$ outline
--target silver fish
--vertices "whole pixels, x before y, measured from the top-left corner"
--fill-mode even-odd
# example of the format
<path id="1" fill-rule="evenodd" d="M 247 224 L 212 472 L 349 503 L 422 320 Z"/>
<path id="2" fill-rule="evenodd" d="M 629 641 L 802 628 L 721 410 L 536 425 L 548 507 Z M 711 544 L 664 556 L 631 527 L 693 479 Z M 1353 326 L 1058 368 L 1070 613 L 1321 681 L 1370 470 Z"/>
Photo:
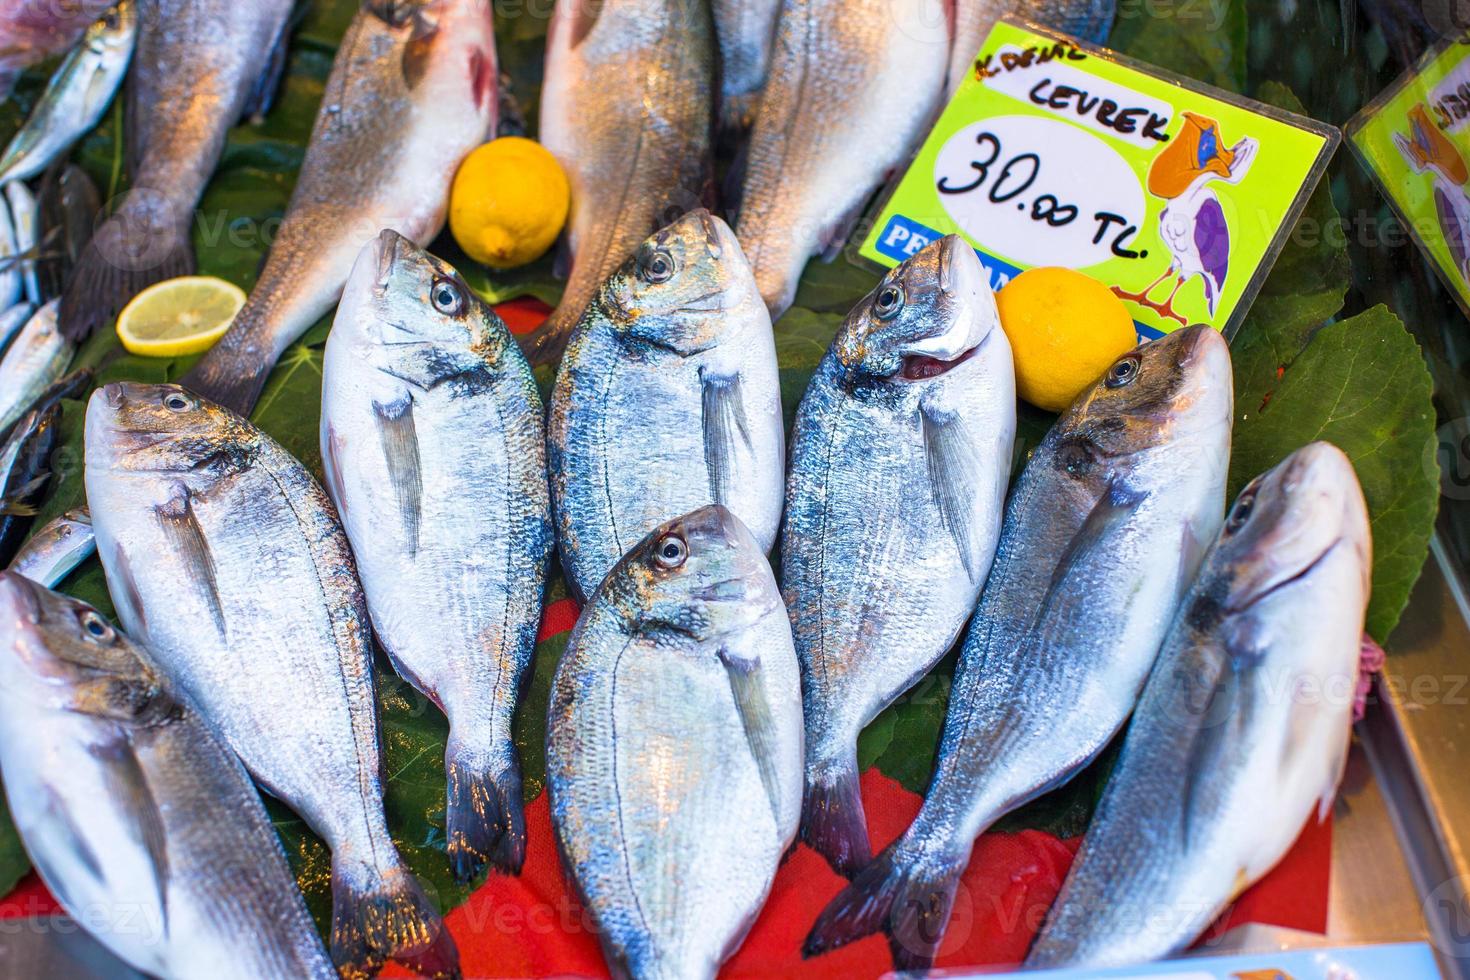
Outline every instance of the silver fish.
<path id="1" fill-rule="evenodd" d="M 239 761 L 189 702 L 171 693 L 148 653 L 117 632 L 91 606 L 47 590 L 12 572 L 0 573 L 0 757 L 10 813 L 37 871 L 64 908 L 111 951 L 149 976 L 254 979 L 263 977 L 336 978 L 261 801 Z"/>
<path id="2" fill-rule="evenodd" d="M 53 455 L 59 440 L 60 405 L 52 404 L 30 410 L 13 429 L 0 453 L 3 481 L 0 485 L 0 563 L 8 564 L 19 550 L 53 476 Z"/>
<path id="3" fill-rule="evenodd" d="M 0 356 L 6 351 L 11 341 L 30 320 L 35 311 L 35 307 L 30 303 L 23 301 L 11 306 L 0 315 Z"/>
<path id="4" fill-rule="evenodd" d="M 922 969 L 931 962 L 947 924 L 956 888 L 976 837 L 999 817 L 1067 780 L 1089 762 L 1122 726 L 1137 699 L 1179 601 L 1222 522 L 1233 403 L 1230 361 L 1225 341 L 1208 326 L 1192 326 L 1141 346 L 1120 359 L 1060 417 L 1027 465 L 1008 499 L 1000 544 L 956 668 L 937 765 L 921 810 L 905 834 L 861 871 L 818 918 L 804 949 L 812 955 L 884 929 L 898 970 Z"/>
<path id="5" fill-rule="evenodd" d="M 856 739 L 868 722 L 927 671 L 952 646 L 974 607 L 994 556 L 1012 461 L 1016 401 L 1012 360 L 985 271 L 971 247 L 949 235 L 894 268 L 849 314 L 815 373 L 796 415 L 782 539 L 782 582 L 803 671 L 807 743 L 803 838 L 841 873 L 854 874 L 871 858 L 858 783 Z"/>
<path id="6" fill-rule="evenodd" d="M 953 0 L 955 25 L 945 100 L 949 99 L 973 71 L 976 58 L 990 32 L 1001 17 L 1015 15 L 1092 43 L 1101 45 L 1106 43 L 1116 14 L 1117 0 Z"/>
<path id="7" fill-rule="evenodd" d="M 691 209 L 707 203 L 713 178 L 711 142 L 715 96 L 715 40 L 708 0 L 558 0 L 550 27 L 540 111 L 540 138 L 569 175 L 572 197 L 567 237 L 572 265 L 560 304 L 541 328 L 520 338 L 533 365 L 554 363 L 599 287 L 651 233 Z"/>
<path id="8" fill-rule="evenodd" d="M 1360 641 L 1371 582 L 1371 542 L 1366 506 L 1351 463 L 1339 448 L 1318 441 L 1297 451 L 1242 490 L 1177 617 L 1139 703 L 1118 760 L 1068 878 L 1027 961 L 1027 966 L 1096 969 L 1145 962 L 1183 950 L 1238 894 L 1275 866 L 1309 819 L 1325 817 L 1335 797 L 1349 745 Z"/>
<path id="9" fill-rule="evenodd" d="M 359 251 L 386 227 L 423 246 L 437 235 L 445 220 L 450 183 L 461 162 L 495 128 L 498 76 L 490 0 L 366 0 L 339 47 L 293 195 L 258 282 L 228 332 L 181 381 L 186 387 L 245 416 L 253 408 L 269 373 L 283 351 L 336 305 Z"/>
<path id="10" fill-rule="evenodd" d="M 0 184 L 33 178 L 66 152 L 101 120 L 126 74 L 136 41 L 137 19 L 134 0 L 124 0 L 88 28 L 79 45 L 71 51 L 53 75 L 31 113 L 0 155 Z"/>
<path id="11" fill-rule="evenodd" d="M 229 128 L 270 101 L 285 60 L 274 55 L 284 43 L 292 0 L 136 0 L 138 19 L 136 51 L 131 65 L 127 115 L 130 187 L 84 249 L 65 292 L 59 317 L 63 332 L 72 340 L 87 336 L 148 285 L 195 270 L 191 235 L 197 204 L 219 160 Z"/>
<path id="12" fill-rule="evenodd" d="M 49 588 L 54 588 L 84 560 L 96 550 L 89 512 L 84 507 L 58 515 L 33 534 L 11 561 L 9 570 Z"/>
<path id="13" fill-rule="evenodd" d="M 720 59 L 720 125 L 727 137 L 733 137 L 748 129 L 753 122 L 761 93 L 767 78 L 776 22 L 782 0 L 713 0 L 712 9 Z"/>
<path id="14" fill-rule="evenodd" d="M 91 395 L 86 422 L 85 482 L 99 553 L 119 615 L 129 633 L 145 642 L 177 688 L 199 705 L 264 788 L 293 808 L 332 849 L 333 907 L 331 945 L 333 960 L 350 976 L 368 976 L 390 956 L 431 976 L 457 975 L 457 952 L 437 913 L 392 844 L 385 820 L 368 621 L 348 542 L 326 495 L 297 460 L 243 419 L 174 385 L 112 383 Z"/>
<path id="15" fill-rule="evenodd" d="M 37 306 L 42 301 L 37 269 L 37 256 L 40 250 L 40 214 L 37 200 L 22 181 L 14 181 L 4 185 L 4 191 L 15 233 L 16 259 L 21 278 L 25 301 Z"/>
<path id="16" fill-rule="evenodd" d="M 773 319 L 790 307 L 806 261 L 815 254 L 835 250 L 859 211 L 891 170 L 899 166 L 927 130 L 940 102 L 950 43 L 945 0 L 786 0 L 779 19 L 770 71 L 749 145 L 736 229 Z"/>
<path id="17" fill-rule="evenodd" d="M 648 980 L 713 978 L 718 967 L 739 945 L 769 891 L 778 863 L 796 833 L 801 789 L 802 732 L 798 668 L 787 619 L 766 555 L 735 515 L 717 504 L 666 523 L 630 549 L 584 608 L 555 674 L 548 715 L 547 776 L 553 825 L 565 867 L 598 925 L 606 961 L 614 976 Z"/>
<path id="18" fill-rule="evenodd" d="M 548 420 L 549 469 L 561 561 L 575 597 L 587 598 L 631 544 L 665 521 L 711 502 L 726 505 L 743 520 L 764 552 L 774 544 L 781 516 L 784 440 L 778 366 L 770 322 L 736 238 L 725 223 L 702 209 L 691 212 L 649 238 L 604 284 L 574 332 L 558 372 Z"/>
<path id="19" fill-rule="evenodd" d="M 0 308 L 9 308 L 15 304 L 25 301 L 25 281 L 15 227 L 8 204 L 0 207 Z"/>
<path id="20" fill-rule="evenodd" d="M 75 346 L 62 336 L 57 326 L 57 304 L 52 301 L 34 314 L 7 348 L 0 362 L 0 433 L 8 429 L 51 384 L 63 376 L 75 352 Z"/>
<path id="21" fill-rule="evenodd" d="M 445 762 L 449 787 L 446 819 L 449 855 L 457 877 L 470 881 L 488 861 L 498 870 L 517 874 L 524 858 L 525 836 L 519 763 L 510 724 L 533 655 L 552 546 L 542 403 L 534 376 L 504 324 L 450 267 L 387 229 L 358 257 L 328 339 L 323 370 L 321 440 L 328 484 L 354 552 L 377 637 L 401 673 L 445 711 L 451 727 Z"/>

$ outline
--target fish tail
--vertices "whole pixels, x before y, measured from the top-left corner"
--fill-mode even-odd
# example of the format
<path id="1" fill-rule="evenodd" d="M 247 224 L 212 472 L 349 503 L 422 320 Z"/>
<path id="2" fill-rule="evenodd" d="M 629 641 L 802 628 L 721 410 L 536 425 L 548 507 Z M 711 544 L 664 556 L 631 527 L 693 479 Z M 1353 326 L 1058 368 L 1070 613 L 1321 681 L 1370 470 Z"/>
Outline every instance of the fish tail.
<path id="1" fill-rule="evenodd" d="M 849 754 L 849 758 L 834 765 L 808 766 L 801 824 L 801 838 L 822 856 L 840 874 L 850 879 L 869 863 L 872 857 L 855 758 Z"/>
<path id="2" fill-rule="evenodd" d="M 963 857 L 915 855 L 904 845 L 908 838 L 904 836 L 873 860 L 821 913 L 803 945 L 803 957 L 816 956 L 880 931 L 887 935 L 896 971 L 926 971 L 932 964 L 946 929 L 965 861 Z"/>
<path id="3" fill-rule="evenodd" d="M 58 312 L 59 329 L 68 340 L 79 341 L 92 334 L 140 292 L 158 281 L 194 273 L 196 262 L 186 223 L 182 226 L 170 220 L 156 220 L 145 215 L 140 216 L 124 206 L 98 228 L 79 255 L 67 281 Z"/>
<path id="4" fill-rule="evenodd" d="M 201 358 L 179 383 L 196 394 L 232 410 L 243 417 L 248 417 L 258 400 L 275 363 L 273 349 L 269 343 L 257 343 L 249 326 L 251 309 L 248 303 L 223 338 Z"/>
<path id="5" fill-rule="evenodd" d="M 575 309 L 564 300 L 552 312 L 545 322 L 533 330 L 515 337 L 531 366 L 555 365 L 560 361 L 573 330 L 585 309 Z"/>
<path id="6" fill-rule="evenodd" d="M 519 874 L 525 857 L 526 831 L 523 810 L 521 773 L 514 752 L 488 754 L 472 750 L 452 736 L 446 754 L 446 769 L 448 780 L 446 827 L 448 852 L 455 877 L 462 885 L 471 882 L 488 863 L 494 870 L 511 875 Z"/>
<path id="7" fill-rule="evenodd" d="M 374 976 L 390 958 L 425 977 L 458 980 L 461 976 L 458 948 L 436 909 L 413 874 L 400 861 L 383 870 L 371 864 L 339 862 L 339 852 L 334 852 L 332 885 L 333 905 L 330 945 L 332 958 L 344 978 L 366 978 Z"/>

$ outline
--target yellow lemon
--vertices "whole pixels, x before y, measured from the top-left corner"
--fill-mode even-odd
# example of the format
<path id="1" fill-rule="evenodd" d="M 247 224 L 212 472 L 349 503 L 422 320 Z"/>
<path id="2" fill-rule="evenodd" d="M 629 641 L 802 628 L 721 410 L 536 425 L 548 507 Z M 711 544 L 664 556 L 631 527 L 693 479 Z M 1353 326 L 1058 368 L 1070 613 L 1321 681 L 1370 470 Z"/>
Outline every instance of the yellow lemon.
<path id="1" fill-rule="evenodd" d="M 134 354 L 158 357 L 170 357 L 198 353 L 211 347 L 226 331 L 246 300 L 245 292 L 232 283 L 211 276 L 185 276 L 162 281 L 147 288 L 132 299 L 117 317 L 116 331 L 125 349 Z"/>
<path id="2" fill-rule="evenodd" d="M 1012 348 L 1018 394 L 1033 405 L 1057 413 L 1067 408 L 1079 394 L 1092 385 L 1113 361 L 1136 345 L 1136 328 L 1124 303 L 1104 284 L 1076 270 L 1059 267 L 1040 267 L 1021 272 L 996 294 L 1001 323 Z"/>
<path id="3" fill-rule="evenodd" d="M 451 187 L 448 224 L 456 241 L 469 257 L 493 268 L 506 269 L 526 264 L 542 256 L 553 245 L 567 218 L 571 193 L 565 173 L 552 154 L 538 143 L 522 137 L 502 137 L 480 146 L 462 162 Z"/>

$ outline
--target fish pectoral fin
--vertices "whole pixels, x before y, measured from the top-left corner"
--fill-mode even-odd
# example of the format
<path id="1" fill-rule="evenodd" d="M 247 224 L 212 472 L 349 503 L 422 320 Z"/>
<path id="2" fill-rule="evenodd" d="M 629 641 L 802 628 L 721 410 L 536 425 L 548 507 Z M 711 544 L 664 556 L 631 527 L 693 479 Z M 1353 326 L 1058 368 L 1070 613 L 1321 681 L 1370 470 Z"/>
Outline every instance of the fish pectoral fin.
<path id="1" fill-rule="evenodd" d="M 977 581 L 986 571 L 979 568 L 980 556 L 976 554 L 977 534 L 973 526 L 974 504 L 980 489 L 978 484 L 981 462 L 973 440 L 963 420 L 958 415 L 922 405 L 920 413 L 930 490 L 943 526 L 955 543 L 965 569 L 972 583 Z"/>
<path id="2" fill-rule="evenodd" d="M 152 882 L 160 909 L 167 910 L 166 896 L 169 877 L 169 863 L 166 826 L 162 812 L 139 762 L 133 745 L 127 737 L 120 737 L 93 747 L 91 751 L 101 765 L 110 798 L 125 812 L 127 826 L 148 856 L 153 872 Z"/>
<path id="3" fill-rule="evenodd" d="M 736 485 L 736 461 L 741 445 L 748 453 L 752 446 L 743 400 L 740 375 L 720 376 L 701 369 L 704 454 L 710 489 L 714 502 L 728 505 Z"/>
<path id="4" fill-rule="evenodd" d="M 1098 500 L 1065 549 L 1053 574 L 1032 626 L 1032 640 L 1045 646 L 1052 637 L 1074 630 L 1096 628 L 1093 624 L 1078 622 L 1077 615 L 1086 616 L 1090 611 L 1084 590 L 1069 587 L 1069 583 L 1096 581 L 1111 573 L 1117 532 L 1130 521 L 1147 496 L 1111 487 Z"/>
<path id="5" fill-rule="evenodd" d="M 721 648 L 718 655 L 726 670 L 734 702 L 741 719 L 748 745 L 755 760 L 778 830 L 784 826 L 778 768 L 779 741 L 760 660 L 745 658 L 725 648 Z"/>
<path id="6" fill-rule="evenodd" d="M 405 392 L 401 397 L 389 403 L 373 402 L 373 409 L 381 447 L 385 458 L 389 482 L 396 499 L 410 554 L 416 554 L 419 541 L 421 513 L 422 484 L 419 447 L 413 413 L 412 393 Z"/>
<path id="7" fill-rule="evenodd" d="M 199 590 L 209 608 L 214 624 L 222 637 L 226 632 L 225 618 L 217 586 L 217 570 L 208 543 L 198 522 L 191 495 L 186 491 L 181 495 L 155 509 L 161 528 L 181 559 L 189 579 Z"/>

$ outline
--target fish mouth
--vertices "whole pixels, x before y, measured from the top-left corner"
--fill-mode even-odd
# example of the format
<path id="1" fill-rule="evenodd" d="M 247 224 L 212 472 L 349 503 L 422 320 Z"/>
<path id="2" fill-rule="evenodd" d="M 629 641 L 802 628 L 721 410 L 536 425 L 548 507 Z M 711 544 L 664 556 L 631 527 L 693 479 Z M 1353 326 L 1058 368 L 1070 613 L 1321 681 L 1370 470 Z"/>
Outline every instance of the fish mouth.
<path id="1" fill-rule="evenodd" d="M 1315 558 L 1300 569 L 1274 581 L 1269 581 L 1262 586 L 1247 592 L 1240 601 L 1227 604 L 1226 611 L 1231 614 L 1237 614 L 1250 609 L 1283 589 L 1307 579 L 1332 556 L 1344 542 L 1344 537 L 1338 536 Z"/>
<path id="2" fill-rule="evenodd" d="M 991 333 L 987 332 L 984 338 L 955 357 L 947 360 L 924 354 L 904 354 L 898 375 L 900 379 L 907 381 L 920 381 L 929 380 L 945 374 L 974 357 L 988 342 Z"/>

